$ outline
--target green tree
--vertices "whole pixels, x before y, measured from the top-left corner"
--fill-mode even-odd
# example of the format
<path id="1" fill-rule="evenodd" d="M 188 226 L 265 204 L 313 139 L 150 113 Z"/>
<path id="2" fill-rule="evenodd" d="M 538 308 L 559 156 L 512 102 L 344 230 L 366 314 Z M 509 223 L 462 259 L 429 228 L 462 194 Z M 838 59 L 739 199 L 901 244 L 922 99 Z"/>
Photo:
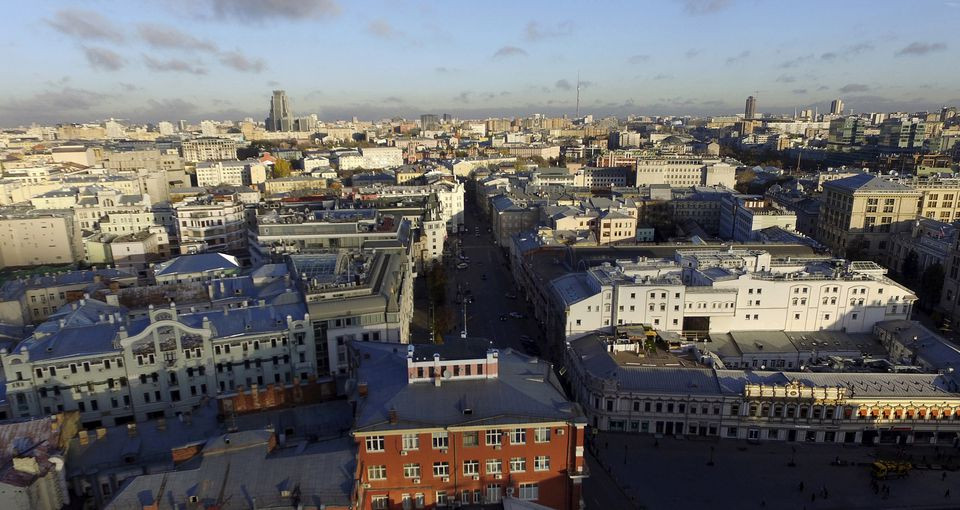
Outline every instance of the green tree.
<path id="1" fill-rule="evenodd" d="M 292 167 L 290 162 L 286 160 L 281 158 L 277 158 L 274 164 L 273 169 L 273 178 L 278 178 L 287 177 L 291 175 L 291 171 Z"/>
<path id="2" fill-rule="evenodd" d="M 922 305 L 928 310 L 932 310 L 939 302 L 945 276 L 943 268 L 938 262 L 928 266 L 921 276 L 918 292 L 918 296 Z"/>
<path id="3" fill-rule="evenodd" d="M 918 257 L 915 251 L 911 250 L 903 262 L 901 269 L 901 273 L 906 280 L 912 281 L 918 276 Z"/>

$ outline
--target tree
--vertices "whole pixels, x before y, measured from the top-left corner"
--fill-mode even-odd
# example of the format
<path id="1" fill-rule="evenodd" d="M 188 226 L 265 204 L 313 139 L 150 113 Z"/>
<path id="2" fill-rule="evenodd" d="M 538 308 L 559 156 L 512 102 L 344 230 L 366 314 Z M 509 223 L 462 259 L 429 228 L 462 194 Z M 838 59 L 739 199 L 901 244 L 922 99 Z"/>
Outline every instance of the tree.
<path id="1" fill-rule="evenodd" d="M 901 269 L 901 273 L 906 280 L 912 281 L 917 277 L 918 269 L 918 257 L 915 251 L 911 250 L 903 262 Z"/>
<path id="2" fill-rule="evenodd" d="M 751 169 L 748 168 L 736 173 L 736 180 L 735 189 L 742 193 L 747 193 L 750 185 L 756 178 L 755 172 Z"/>
<path id="3" fill-rule="evenodd" d="M 290 162 L 286 160 L 281 158 L 277 158 L 273 166 L 273 178 L 278 178 L 287 177 L 291 175 L 291 169 L 292 167 Z"/>
<path id="4" fill-rule="evenodd" d="M 932 310 L 939 302 L 945 276 L 943 268 L 938 262 L 928 266 L 921 276 L 918 292 L 921 304 L 928 310 Z"/>

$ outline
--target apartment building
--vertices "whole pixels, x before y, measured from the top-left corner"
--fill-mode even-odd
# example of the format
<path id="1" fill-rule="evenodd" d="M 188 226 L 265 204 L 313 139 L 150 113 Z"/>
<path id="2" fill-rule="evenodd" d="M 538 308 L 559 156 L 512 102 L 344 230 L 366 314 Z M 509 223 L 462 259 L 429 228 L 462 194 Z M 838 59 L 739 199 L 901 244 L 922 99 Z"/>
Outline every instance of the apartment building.
<path id="1" fill-rule="evenodd" d="M 960 220 L 960 179 L 935 177 L 933 178 L 920 178 L 902 181 L 902 183 L 920 192 L 921 196 L 919 203 L 918 216 L 948 223 Z"/>
<path id="2" fill-rule="evenodd" d="M 111 214 L 140 214 L 149 215 L 151 211 L 151 197 L 147 195 L 126 195 L 115 189 L 104 188 L 100 186 L 89 186 L 78 193 L 76 205 L 73 207 L 75 216 L 75 223 L 82 231 L 100 231 L 100 222 Z"/>
<path id="3" fill-rule="evenodd" d="M 326 191 L 328 180 L 326 179 L 305 175 L 300 176 L 292 176 L 266 180 L 263 184 L 264 192 L 269 195 L 286 193 L 301 190 Z"/>
<path id="4" fill-rule="evenodd" d="M 797 218 L 796 214 L 783 208 L 769 199 L 759 195 L 747 195 L 728 193 L 721 195 L 718 228 L 718 234 L 722 239 L 743 242 L 756 241 L 761 230 L 772 227 L 779 227 L 789 232 L 797 231 Z"/>
<path id="5" fill-rule="evenodd" d="M 381 169 L 398 167 L 403 165 L 403 152 L 401 148 L 397 147 L 367 147 L 359 149 L 361 157 L 363 158 L 362 168 L 371 169 Z"/>
<path id="6" fill-rule="evenodd" d="M 877 321 L 909 318 L 916 296 L 909 290 L 886 277 L 886 270 L 874 263 L 823 259 L 800 260 L 773 258 L 769 252 L 758 250 L 678 250 L 673 259 L 622 261 L 614 265 L 607 263 L 580 273 L 570 273 L 551 281 L 556 301 L 556 312 L 562 323 L 562 337 L 568 340 L 596 331 L 610 331 L 618 325 L 645 324 L 659 330 L 674 332 L 783 331 L 827 331 L 869 332 Z"/>
<path id="7" fill-rule="evenodd" d="M 176 223 L 180 252 L 184 254 L 208 251 L 233 252 L 245 252 L 247 248 L 247 238 L 245 222 L 244 206 L 233 195 L 204 195 L 193 197 L 188 197 L 181 201 L 173 204 L 173 215 Z"/>
<path id="8" fill-rule="evenodd" d="M 197 164 L 196 171 L 197 187 L 215 186 L 223 184 L 234 186 L 248 186 L 264 183 L 267 179 L 267 172 L 266 165 L 255 159 L 250 159 L 243 161 L 205 161 Z"/>
<path id="9" fill-rule="evenodd" d="M 689 189 L 673 189 L 667 203 L 672 221 L 678 224 L 688 220 L 694 221 L 708 233 L 715 235 L 720 231 L 721 203 L 725 196 L 733 193 L 733 189 L 718 188 L 694 187 Z"/>
<path id="10" fill-rule="evenodd" d="M 880 260 L 890 247 L 890 235 L 910 230 L 919 210 L 920 192 L 902 184 L 884 180 L 872 174 L 860 174 L 824 183 L 816 237 L 820 242 L 831 248 L 836 255 L 857 258 Z"/>
<path id="11" fill-rule="evenodd" d="M 415 186 L 392 186 L 378 185 L 359 187 L 350 191 L 348 196 L 358 197 L 365 200 L 388 199 L 412 197 L 425 197 L 434 194 L 440 205 L 440 213 L 445 223 L 448 233 L 456 233 L 463 229 L 465 223 L 464 214 L 464 206 L 465 188 L 462 182 L 439 181 L 432 184 Z"/>
<path id="12" fill-rule="evenodd" d="M 97 428 L 188 413 L 206 399 L 228 396 L 245 389 L 291 387 L 309 381 L 316 374 L 313 335 L 305 304 L 293 294 L 284 304 L 244 303 L 237 307 L 194 312 L 178 310 L 175 304 L 155 308 L 151 304 L 145 313 L 131 314 L 126 308 L 85 297 L 61 308 L 10 352 L 0 350 L 0 361 L 7 375 L 6 390 L 13 414 L 22 418 L 78 410 L 84 428 Z"/>
<path id="13" fill-rule="evenodd" d="M 734 166 L 719 159 L 709 159 L 698 157 L 682 156 L 639 158 L 636 162 L 636 177 L 635 182 L 637 186 L 648 186 L 656 184 L 667 184 L 673 187 L 704 186 L 724 186 L 732 189 L 736 183 Z"/>
<path id="14" fill-rule="evenodd" d="M 181 146 L 181 150 L 184 160 L 191 162 L 218 160 L 235 160 L 237 157 L 237 145 L 235 141 L 225 138 L 205 137 L 184 141 Z"/>
<path id="15" fill-rule="evenodd" d="M 679 437 L 702 436 L 763 442 L 776 441 L 874 445 L 881 444 L 955 444 L 960 428 L 960 393 L 953 375 L 932 373 L 850 372 L 798 372 L 759 370 L 733 370 L 708 367 L 689 359 L 671 358 L 658 365 L 631 352 L 632 346 L 617 345 L 617 341 L 592 335 L 572 341 L 567 350 L 567 366 L 574 399 L 581 403 L 591 425 L 601 430 L 667 435 Z"/>
<path id="16" fill-rule="evenodd" d="M 82 251 L 82 246 L 76 233 L 73 214 L 68 211 L 60 212 L 49 211 L 29 212 L 11 210 L 0 213 L 0 267 L 19 267 L 52 264 L 68 264 L 77 259 Z"/>
<path id="17" fill-rule="evenodd" d="M 96 288 L 126 288 L 137 284 L 136 276 L 126 271 L 112 268 L 95 268 L 90 270 L 68 271 L 38 275 L 8 280 L 0 288 L 0 322 L 16 325 L 26 325 L 45 321 L 51 315 L 68 303 L 82 298 L 84 294 Z"/>
<path id="18" fill-rule="evenodd" d="M 567 402 L 549 364 L 512 350 L 496 351 L 485 338 L 449 339 L 444 345 L 412 345 L 399 350 L 383 344 L 359 343 L 351 344 L 353 380 L 357 381 L 350 398 L 355 404 L 355 425 L 352 433 L 358 447 L 356 508 L 364 509 L 495 505 L 510 497 L 555 509 L 581 508 L 581 481 L 589 475 L 584 459 L 585 422 L 578 406 Z"/>

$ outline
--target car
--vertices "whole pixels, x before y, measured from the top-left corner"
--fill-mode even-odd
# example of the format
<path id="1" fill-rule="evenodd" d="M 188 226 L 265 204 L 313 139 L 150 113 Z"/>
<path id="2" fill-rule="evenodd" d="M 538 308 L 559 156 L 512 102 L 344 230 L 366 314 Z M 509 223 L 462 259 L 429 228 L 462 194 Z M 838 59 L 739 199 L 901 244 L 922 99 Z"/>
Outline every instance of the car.
<path id="1" fill-rule="evenodd" d="M 504 322 L 508 320 L 508 317 L 505 315 L 500 315 L 499 318 L 499 320 Z"/>
<path id="2" fill-rule="evenodd" d="M 515 312 L 509 312 L 509 316 L 516 319 L 522 319 L 526 317 L 521 313 L 513 311 Z"/>
<path id="3" fill-rule="evenodd" d="M 457 263 L 456 268 L 459 270 L 463 270 L 468 268 L 469 266 L 469 264 L 462 262 L 458 264 Z"/>

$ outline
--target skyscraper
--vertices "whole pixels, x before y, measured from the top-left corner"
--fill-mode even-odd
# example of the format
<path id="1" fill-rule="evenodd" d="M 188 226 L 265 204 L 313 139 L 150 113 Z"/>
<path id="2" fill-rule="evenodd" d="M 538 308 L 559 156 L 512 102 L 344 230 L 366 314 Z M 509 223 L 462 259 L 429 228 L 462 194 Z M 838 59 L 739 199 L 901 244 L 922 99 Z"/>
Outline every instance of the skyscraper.
<path id="1" fill-rule="evenodd" d="M 843 103 L 841 99 L 837 98 L 831 102 L 830 113 L 833 115 L 840 115 L 843 113 L 844 107 Z"/>
<path id="2" fill-rule="evenodd" d="M 750 96 L 746 99 L 745 110 L 744 115 L 745 119 L 753 119 L 755 115 L 756 111 L 756 100 L 754 96 Z"/>
<path id="3" fill-rule="evenodd" d="M 291 131 L 293 128 L 293 119 L 288 100 L 284 90 L 274 90 L 271 100 L 270 112 L 269 116 L 265 121 L 267 131 Z"/>

